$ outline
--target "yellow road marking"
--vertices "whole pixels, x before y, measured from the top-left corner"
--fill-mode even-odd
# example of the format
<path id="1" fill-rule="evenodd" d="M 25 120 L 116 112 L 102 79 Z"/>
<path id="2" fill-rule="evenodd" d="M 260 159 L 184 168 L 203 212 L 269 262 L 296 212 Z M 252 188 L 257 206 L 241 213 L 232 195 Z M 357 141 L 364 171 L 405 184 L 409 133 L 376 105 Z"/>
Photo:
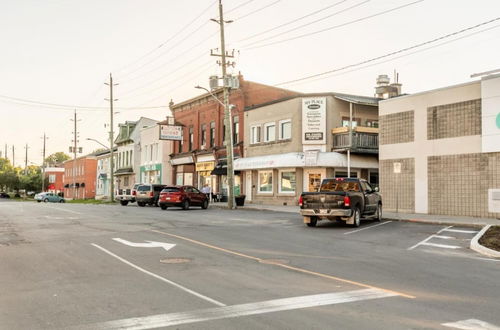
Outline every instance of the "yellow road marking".
<path id="1" fill-rule="evenodd" d="M 321 273 L 308 270 L 303 268 L 295 267 L 280 263 L 267 263 L 273 265 L 302 273 L 316 276 L 320 277 L 350 284 L 362 287 L 380 290 L 389 293 L 395 294 L 403 297 L 413 299 L 417 297 L 403 293 L 374 286 L 366 284 Z M 257 257 L 248 255 L 230 250 L 206 243 L 192 239 L 186 237 L 165 232 L 157 230 L 152 230 L 150 231 L 164 235 L 173 237 L 216 250 L 230 254 L 253 260 L 261 263 L 264 259 Z"/>

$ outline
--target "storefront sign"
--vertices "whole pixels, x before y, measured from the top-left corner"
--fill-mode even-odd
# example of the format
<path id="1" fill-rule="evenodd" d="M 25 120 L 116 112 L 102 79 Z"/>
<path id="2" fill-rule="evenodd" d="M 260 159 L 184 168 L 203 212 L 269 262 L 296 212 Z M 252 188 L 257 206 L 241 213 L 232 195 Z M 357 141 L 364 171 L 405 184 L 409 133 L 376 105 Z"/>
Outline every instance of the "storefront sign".
<path id="1" fill-rule="evenodd" d="M 161 170 L 161 164 L 151 164 L 147 165 L 141 166 L 140 170 L 145 172 L 150 171 L 157 171 Z"/>
<path id="2" fill-rule="evenodd" d="M 500 97 L 498 93 L 500 89 L 500 77 L 488 78 L 490 77 L 485 77 L 481 82 L 481 98 L 482 134 L 481 138 L 482 144 L 482 152 L 500 152 Z"/>
<path id="3" fill-rule="evenodd" d="M 159 139 L 162 140 L 168 140 L 181 141 L 182 139 L 182 126 L 166 125 L 159 125 L 160 127 L 160 135 Z"/>
<path id="4" fill-rule="evenodd" d="M 326 144 L 326 97 L 319 98 L 302 98 L 302 144 L 312 144 L 319 145 Z"/>
<path id="5" fill-rule="evenodd" d="M 171 165 L 176 165 L 189 164 L 193 163 L 193 157 L 191 156 L 187 156 L 185 157 L 175 158 L 170 160 Z"/>
<path id="6" fill-rule="evenodd" d="M 213 162 L 198 162 L 200 163 L 196 163 L 196 172 L 207 171 L 211 171 L 214 169 L 215 165 L 215 163 Z"/>
<path id="7" fill-rule="evenodd" d="M 319 151 L 315 150 L 304 151 L 305 161 L 305 166 L 308 167 L 316 166 L 317 164 L 317 162 Z"/>

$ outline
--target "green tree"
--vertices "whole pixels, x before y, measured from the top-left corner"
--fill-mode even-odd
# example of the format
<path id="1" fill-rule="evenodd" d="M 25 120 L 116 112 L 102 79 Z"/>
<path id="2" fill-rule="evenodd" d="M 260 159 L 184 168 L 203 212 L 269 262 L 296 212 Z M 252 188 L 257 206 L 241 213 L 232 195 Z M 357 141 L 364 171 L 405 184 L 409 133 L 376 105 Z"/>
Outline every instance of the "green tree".
<path id="1" fill-rule="evenodd" d="M 63 152 L 57 152 L 53 154 L 52 154 L 47 157 L 46 156 L 45 162 L 47 166 L 54 166 L 70 159 L 71 159 L 71 157 Z"/>

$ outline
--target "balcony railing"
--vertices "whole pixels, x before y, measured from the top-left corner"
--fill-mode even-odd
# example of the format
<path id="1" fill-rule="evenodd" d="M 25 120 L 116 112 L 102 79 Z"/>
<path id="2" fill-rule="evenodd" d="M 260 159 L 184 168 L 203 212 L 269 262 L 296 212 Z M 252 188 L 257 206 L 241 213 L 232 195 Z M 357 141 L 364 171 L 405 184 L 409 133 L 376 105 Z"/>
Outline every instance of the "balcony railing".
<path id="1" fill-rule="evenodd" d="M 347 127 L 342 127 L 336 128 L 332 130 L 333 138 L 333 151 L 345 151 L 350 148 L 352 152 L 377 154 L 379 145 L 378 144 L 378 128 L 366 127 L 362 127 L 358 126 L 358 127 L 353 128 L 352 137 L 352 144 L 350 143 L 349 138 L 349 132 Z"/>

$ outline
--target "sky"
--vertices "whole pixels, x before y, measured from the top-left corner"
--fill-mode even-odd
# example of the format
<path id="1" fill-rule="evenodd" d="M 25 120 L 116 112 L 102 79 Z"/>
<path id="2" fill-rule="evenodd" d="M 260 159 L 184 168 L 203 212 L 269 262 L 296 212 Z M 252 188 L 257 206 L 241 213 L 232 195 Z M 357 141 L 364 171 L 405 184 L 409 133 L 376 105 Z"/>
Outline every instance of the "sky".
<path id="1" fill-rule="evenodd" d="M 41 164 L 44 132 L 48 136 L 46 154 L 62 151 L 67 152 L 72 142 L 74 108 L 77 108 L 78 141 L 85 154 L 102 147 L 88 137 L 107 144 L 109 128 L 109 87 L 104 84 L 113 74 L 115 106 L 115 131 L 118 123 L 145 117 L 161 120 L 168 115 L 168 102 L 178 103 L 201 94 L 196 85 L 208 87 L 208 76 L 220 74 L 217 58 L 210 56 L 210 50 L 220 48 L 219 25 L 209 19 L 218 17 L 218 2 L 211 0 L 43 0 L 1 0 L 0 5 L 0 43 L 0 149 L 3 155 L 7 144 L 9 160 L 15 145 L 15 165 L 24 165 L 26 143 L 28 147 L 28 163 Z M 405 93 L 413 93 L 473 81 L 470 74 L 500 69 L 500 19 L 486 24 L 500 16 L 500 1 L 496 0 L 263 0 L 223 0 L 225 19 L 234 21 L 225 25 L 227 50 L 235 49 L 234 66 L 228 70 L 232 73 L 240 73 L 248 80 L 303 92 L 338 92 L 373 96 L 376 77 L 380 74 L 387 74 L 392 78 L 396 69 Z M 360 65 L 360 63 L 446 36 L 460 32 L 431 43 Z M 288 82 L 326 72 L 331 73 L 292 83 Z"/>

